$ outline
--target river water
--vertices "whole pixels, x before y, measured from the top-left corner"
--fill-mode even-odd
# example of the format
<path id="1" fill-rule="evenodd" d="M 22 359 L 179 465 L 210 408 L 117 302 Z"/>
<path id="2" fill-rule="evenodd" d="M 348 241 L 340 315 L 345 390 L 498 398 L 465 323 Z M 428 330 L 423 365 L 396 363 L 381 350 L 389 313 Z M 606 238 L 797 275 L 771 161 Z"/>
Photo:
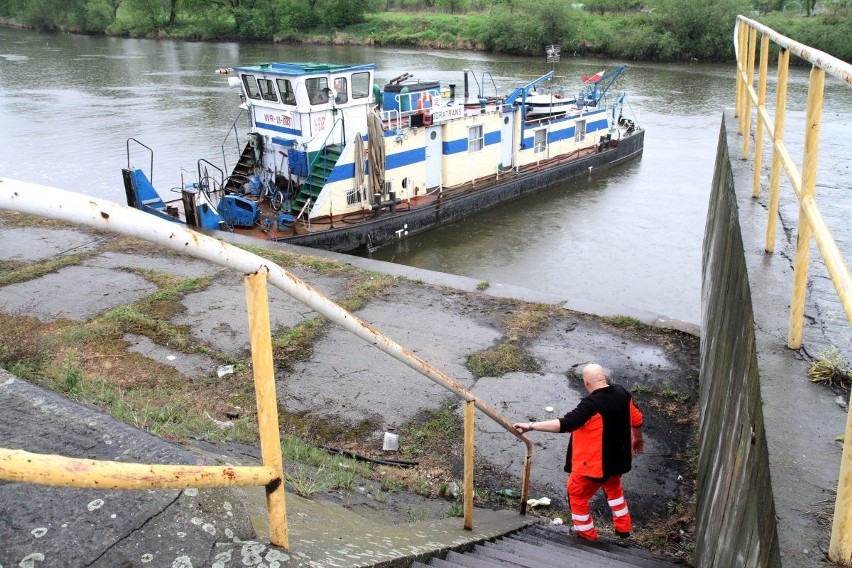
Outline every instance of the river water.
<path id="1" fill-rule="evenodd" d="M 589 300 L 619 307 L 640 309 L 700 324 L 701 247 L 722 111 L 733 105 L 734 65 L 638 63 L 632 63 L 612 89 L 628 93 L 625 114 L 646 129 L 644 156 L 639 161 L 558 185 L 527 199 L 505 205 L 372 253 L 373 258 L 550 292 L 566 299 Z M 199 157 L 222 164 L 222 143 L 237 115 L 238 95 L 214 69 L 268 61 L 319 61 L 378 64 L 378 79 L 385 81 L 407 72 L 419 79 L 463 84 L 461 69 L 470 68 L 487 94 L 503 93 L 551 69 L 543 58 L 527 58 L 455 51 L 432 51 L 385 48 L 159 41 L 49 34 L 0 27 L 0 176 L 55 186 L 124 203 L 120 169 L 127 164 L 126 141 L 131 136 L 154 149 L 154 183 L 161 191 L 180 185 L 181 173 L 193 179 Z M 847 251 L 852 250 L 848 235 L 852 209 L 848 192 L 850 143 L 841 134 L 852 126 L 852 104 L 847 86 L 828 80 L 818 193 L 833 193 L 840 206 L 832 219 Z M 808 70 L 793 69 L 787 122 L 794 150 L 800 148 Z M 613 67 L 617 61 L 565 57 L 554 70 L 568 90 L 578 90 L 580 77 Z"/>

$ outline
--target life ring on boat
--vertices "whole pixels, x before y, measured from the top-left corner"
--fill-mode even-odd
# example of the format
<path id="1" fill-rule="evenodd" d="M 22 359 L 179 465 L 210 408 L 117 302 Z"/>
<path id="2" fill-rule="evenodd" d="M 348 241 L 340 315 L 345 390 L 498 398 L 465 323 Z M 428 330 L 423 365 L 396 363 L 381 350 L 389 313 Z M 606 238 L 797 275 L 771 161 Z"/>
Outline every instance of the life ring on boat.
<path id="1" fill-rule="evenodd" d="M 421 95 L 418 100 L 417 106 L 419 115 L 424 113 L 424 109 L 429 108 L 433 105 L 433 98 L 430 93 L 426 92 Z M 426 107 L 426 102 L 429 102 L 429 107 Z"/>

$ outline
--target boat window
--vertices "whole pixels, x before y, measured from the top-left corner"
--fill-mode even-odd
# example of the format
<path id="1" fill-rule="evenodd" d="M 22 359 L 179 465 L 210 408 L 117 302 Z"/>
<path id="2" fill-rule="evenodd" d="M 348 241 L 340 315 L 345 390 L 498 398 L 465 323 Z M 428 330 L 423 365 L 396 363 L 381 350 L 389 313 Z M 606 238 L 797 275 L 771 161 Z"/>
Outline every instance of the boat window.
<path id="1" fill-rule="evenodd" d="M 586 120 L 577 120 L 575 123 L 575 142 L 580 142 L 585 139 L 586 131 Z"/>
<path id="2" fill-rule="evenodd" d="M 358 99 L 368 97 L 370 94 L 371 87 L 370 82 L 370 73 L 368 72 L 353 73 L 351 77 L 352 89 L 352 99 Z"/>
<path id="3" fill-rule="evenodd" d="M 353 188 L 348 190 L 346 195 L 347 201 L 347 205 L 355 205 L 361 203 L 362 199 L 361 196 L 361 192 L 357 188 Z"/>
<path id="4" fill-rule="evenodd" d="M 258 87 L 256 78 L 252 75 L 245 74 L 247 75 L 243 75 L 243 81 L 247 95 L 253 99 L 260 99 L 261 97 L 259 87 Z"/>
<path id="5" fill-rule="evenodd" d="M 273 81 L 269 79 L 262 78 L 258 80 L 258 84 L 262 98 L 262 99 L 267 101 L 278 102 L 277 94 L 275 90 Z"/>
<path id="6" fill-rule="evenodd" d="M 348 102 L 348 96 L 347 79 L 344 77 L 338 77 L 334 79 L 334 90 L 336 91 L 335 104 L 342 104 Z"/>
<path id="7" fill-rule="evenodd" d="M 544 152 L 547 148 L 547 129 L 542 129 L 535 131 L 534 148 L 534 153 L 539 153 Z"/>
<path id="8" fill-rule="evenodd" d="M 295 93 L 290 80 L 278 78 L 277 82 L 282 102 L 287 105 L 296 105 L 296 100 Z"/>
<path id="9" fill-rule="evenodd" d="M 327 77 L 319 77 L 306 79 L 305 83 L 309 98 L 310 104 L 320 104 L 327 103 L 329 98 L 328 81 Z"/>
<path id="10" fill-rule="evenodd" d="M 468 150 L 470 152 L 477 152 L 483 149 L 483 125 L 476 125 L 478 126 L 469 127 Z"/>

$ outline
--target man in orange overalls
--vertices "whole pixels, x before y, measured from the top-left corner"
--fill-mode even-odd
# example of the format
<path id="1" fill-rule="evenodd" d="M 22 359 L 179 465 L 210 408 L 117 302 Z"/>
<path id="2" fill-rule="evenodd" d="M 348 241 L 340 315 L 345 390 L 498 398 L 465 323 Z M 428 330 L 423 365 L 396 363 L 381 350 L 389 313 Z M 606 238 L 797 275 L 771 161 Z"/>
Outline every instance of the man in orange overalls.
<path id="1" fill-rule="evenodd" d="M 558 433 L 573 432 L 567 451 L 565 471 L 569 473 L 566 485 L 575 533 L 582 538 L 596 541 L 598 536 L 589 507 L 589 500 L 602 487 L 613 515 L 613 523 L 617 536 L 628 537 L 632 529 L 632 522 L 621 484 L 621 475 L 631 470 L 633 452 L 639 454 L 645 450 L 642 432 L 643 416 L 634 403 L 631 393 L 619 385 L 609 384 L 604 370 L 599 364 L 588 364 L 583 369 L 582 376 L 588 395 L 581 400 L 577 407 L 562 418 L 530 423 L 515 423 L 513 427 L 522 434 L 533 430 Z"/>

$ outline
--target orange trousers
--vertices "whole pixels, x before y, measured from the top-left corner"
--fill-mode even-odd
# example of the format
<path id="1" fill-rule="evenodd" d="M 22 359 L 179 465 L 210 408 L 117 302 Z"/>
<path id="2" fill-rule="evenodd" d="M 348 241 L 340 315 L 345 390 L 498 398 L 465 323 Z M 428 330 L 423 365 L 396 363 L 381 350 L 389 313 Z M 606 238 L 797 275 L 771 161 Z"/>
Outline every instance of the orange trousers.
<path id="1" fill-rule="evenodd" d="M 578 536 L 590 540 L 597 540 L 598 536 L 589 507 L 589 501 L 599 489 L 603 488 L 610 508 L 612 512 L 614 529 L 618 533 L 629 533 L 632 529 L 632 521 L 624 495 L 620 475 L 611 476 L 603 481 L 596 480 L 580 475 L 570 474 L 567 480 L 566 485 L 574 529 Z"/>

